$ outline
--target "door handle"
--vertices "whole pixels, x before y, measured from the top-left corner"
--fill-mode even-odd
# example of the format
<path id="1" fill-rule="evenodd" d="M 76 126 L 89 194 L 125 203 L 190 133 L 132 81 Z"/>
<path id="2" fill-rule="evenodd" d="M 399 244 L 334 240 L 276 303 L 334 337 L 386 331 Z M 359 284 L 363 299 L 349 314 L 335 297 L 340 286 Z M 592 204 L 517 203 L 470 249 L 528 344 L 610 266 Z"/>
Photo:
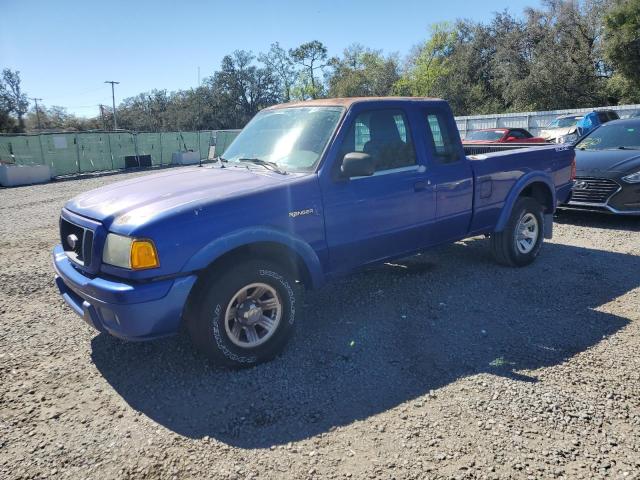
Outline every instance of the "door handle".
<path id="1" fill-rule="evenodd" d="M 414 183 L 414 191 L 418 192 L 421 191 L 425 190 L 427 187 L 427 186 L 431 184 L 431 182 L 427 180 L 422 180 Z"/>

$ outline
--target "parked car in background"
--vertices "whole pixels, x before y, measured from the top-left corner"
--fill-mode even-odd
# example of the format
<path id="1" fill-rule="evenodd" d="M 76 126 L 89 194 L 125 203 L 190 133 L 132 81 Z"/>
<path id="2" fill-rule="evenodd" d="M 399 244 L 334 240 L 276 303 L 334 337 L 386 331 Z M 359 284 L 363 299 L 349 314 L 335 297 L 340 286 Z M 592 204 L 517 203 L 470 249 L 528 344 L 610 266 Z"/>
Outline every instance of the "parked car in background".
<path id="1" fill-rule="evenodd" d="M 577 126 L 578 121 L 582 119 L 582 115 L 567 115 L 558 117 L 550 122 L 540 133 L 540 137 L 551 143 L 570 143 L 578 139 Z"/>
<path id="2" fill-rule="evenodd" d="M 540 132 L 540 136 L 550 143 L 572 143 L 577 141 L 580 137 L 602 124 L 620 118 L 614 110 L 600 110 L 587 114 L 588 122 L 585 119 L 585 115 L 568 115 L 558 117 L 552 121 Z M 594 113 L 597 115 L 590 115 Z"/>
<path id="3" fill-rule="evenodd" d="M 478 144 L 493 143 L 544 143 L 546 139 L 539 137 L 535 137 L 525 129 L 519 128 L 494 128 L 492 129 L 481 129 L 468 132 L 463 142 L 464 143 Z"/>
<path id="4" fill-rule="evenodd" d="M 631 119 L 619 120 L 602 125 L 580 140 L 576 146 L 576 179 L 569 202 L 564 207 L 599 211 L 629 215 L 640 215 L 640 117 Z"/>
<path id="5" fill-rule="evenodd" d="M 610 109 L 605 111 L 593 111 L 583 116 L 583 118 L 577 122 L 577 132 L 579 137 L 582 137 L 592 131 L 599 126 L 609 121 L 616 120 L 620 118 L 618 114 Z"/>

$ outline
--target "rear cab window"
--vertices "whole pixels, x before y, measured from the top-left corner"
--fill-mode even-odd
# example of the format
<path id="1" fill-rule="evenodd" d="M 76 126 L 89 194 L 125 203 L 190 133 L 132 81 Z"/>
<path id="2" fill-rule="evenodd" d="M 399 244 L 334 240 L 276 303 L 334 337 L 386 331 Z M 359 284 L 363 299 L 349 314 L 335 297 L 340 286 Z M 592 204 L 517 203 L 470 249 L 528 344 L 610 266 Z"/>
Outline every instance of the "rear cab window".
<path id="1" fill-rule="evenodd" d="M 435 159 L 438 163 L 447 164 L 458 162 L 461 158 L 460 151 L 457 144 L 457 137 L 452 130 L 448 116 L 443 112 L 435 110 L 427 110 L 424 112 L 427 122 L 427 145 L 430 146 Z"/>

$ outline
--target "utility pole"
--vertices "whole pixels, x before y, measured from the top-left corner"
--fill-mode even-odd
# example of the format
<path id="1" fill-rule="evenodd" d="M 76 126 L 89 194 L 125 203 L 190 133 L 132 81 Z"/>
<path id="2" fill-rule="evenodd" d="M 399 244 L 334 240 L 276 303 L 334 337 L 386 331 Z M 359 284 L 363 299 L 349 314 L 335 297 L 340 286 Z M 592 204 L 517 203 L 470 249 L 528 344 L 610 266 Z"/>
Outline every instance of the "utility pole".
<path id="1" fill-rule="evenodd" d="M 106 81 L 103 83 L 110 83 L 112 87 L 112 98 L 113 112 L 114 126 L 114 130 L 117 130 L 117 119 L 116 114 L 115 99 L 114 86 L 115 84 L 119 84 L 121 82 L 115 81 Z"/>
<path id="2" fill-rule="evenodd" d="M 40 98 L 29 98 L 35 102 L 35 106 L 37 118 L 38 129 L 40 130 L 42 129 L 41 125 L 41 121 L 39 112 L 38 101 L 42 101 L 44 99 Z"/>
<path id="3" fill-rule="evenodd" d="M 197 116 L 196 123 L 197 123 L 196 127 L 199 131 L 200 127 L 201 121 L 201 93 L 199 89 L 201 85 L 200 74 L 200 66 L 197 67 L 198 79 L 198 89 L 196 90 L 197 106 Z"/>
<path id="4" fill-rule="evenodd" d="M 99 104 L 100 113 L 102 122 L 103 130 L 107 130 L 104 112 L 104 106 L 103 104 Z"/>

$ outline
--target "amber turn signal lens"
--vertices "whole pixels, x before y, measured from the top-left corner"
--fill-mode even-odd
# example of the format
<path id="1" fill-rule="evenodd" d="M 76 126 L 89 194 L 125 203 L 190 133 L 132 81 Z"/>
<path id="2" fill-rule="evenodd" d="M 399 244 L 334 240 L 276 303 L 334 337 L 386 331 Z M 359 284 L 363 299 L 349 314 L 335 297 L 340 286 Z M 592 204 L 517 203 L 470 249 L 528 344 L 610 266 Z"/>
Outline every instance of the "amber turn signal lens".
<path id="1" fill-rule="evenodd" d="M 137 270 L 155 268 L 159 266 L 159 261 L 155 246 L 151 240 L 133 240 L 131 247 L 131 268 Z"/>

